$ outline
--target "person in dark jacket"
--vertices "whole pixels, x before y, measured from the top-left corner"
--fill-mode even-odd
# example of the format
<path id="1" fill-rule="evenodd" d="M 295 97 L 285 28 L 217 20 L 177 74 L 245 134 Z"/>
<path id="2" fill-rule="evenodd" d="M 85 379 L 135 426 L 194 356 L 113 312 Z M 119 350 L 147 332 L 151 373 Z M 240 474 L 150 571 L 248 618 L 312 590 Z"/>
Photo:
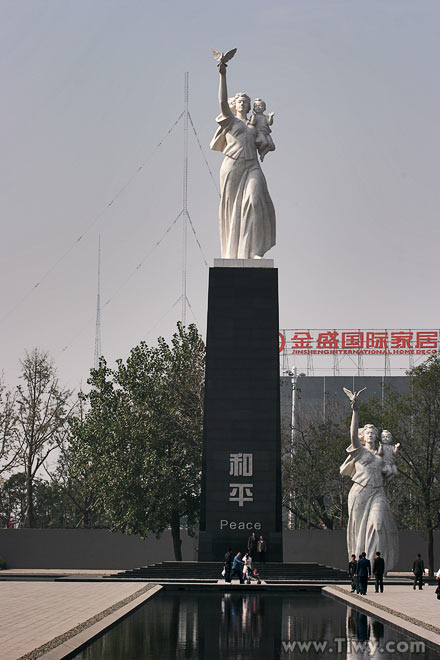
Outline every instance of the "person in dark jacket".
<path id="1" fill-rule="evenodd" d="M 231 581 L 231 576 L 233 557 L 233 553 L 231 548 L 228 548 L 228 549 L 224 557 L 225 578 L 225 582 L 230 583 Z"/>
<path id="2" fill-rule="evenodd" d="M 375 558 L 373 562 L 373 566 L 372 571 L 375 578 L 375 592 L 378 593 L 380 587 L 380 592 L 383 593 L 383 578 L 385 571 L 385 566 L 384 559 L 380 555 L 382 554 L 378 551 Z"/>
<path id="3" fill-rule="evenodd" d="M 357 575 L 357 564 L 356 557 L 353 553 L 353 555 L 351 555 L 351 561 L 349 562 L 348 569 L 349 576 L 351 577 L 351 593 L 358 592 Z"/>
<path id="4" fill-rule="evenodd" d="M 262 535 L 260 535 L 260 536 L 257 543 L 258 561 L 264 563 L 265 563 L 265 560 L 267 548 L 267 544 Z"/>
<path id="5" fill-rule="evenodd" d="M 233 562 L 232 567 L 231 579 L 235 576 L 239 578 L 240 584 L 244 584 L 243 567 L 244 562 L 242 561 L 241 556 L 241 552 L 239 551 L 234 558 Z"/>
<path id="6" fill-rule="evenodd" d="M 257 550 L 257 546 L 258 540 L 255 532 L 252 532 L 248 539 L 248 551 L 253 561 L 254 560 L 256 559 Z"/>
<path id="7" fill-rule="evenodd" d="M 360 553 L 356 562 L 356 570 L 355 574 L 356 580 L 356 593 L 359 594 L 360 592 L 359 577 L 357 572 L 358 568 L 358 563 L 362 557 L 362 556 Z"/>
<path id="8" fill-rule="evenodd" d="M 420 554 L 417 554 L 417 559 L 413 563 L 414 583 L 413 588 L 415 591 L 417 583 L 420 591 L 423 589 L 423 577 L 425 568 L 423 559 L 422 559 Z"/>
<path id="9" fill-rule="evenodd" d="M 371 575 L 371 565 L 370 560 L 366 558 L 366 553 L 363 551 L 357 565 L 357 571 L 359 588 L 359 592 L 362 596 L 367 594 L 368 579 Z"/>

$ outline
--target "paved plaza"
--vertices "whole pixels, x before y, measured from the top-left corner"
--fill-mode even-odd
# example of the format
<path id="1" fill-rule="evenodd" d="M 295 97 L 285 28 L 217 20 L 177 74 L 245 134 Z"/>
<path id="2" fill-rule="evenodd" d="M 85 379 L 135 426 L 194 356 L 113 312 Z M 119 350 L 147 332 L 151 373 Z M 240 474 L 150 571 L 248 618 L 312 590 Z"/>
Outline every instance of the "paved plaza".
<path id="1" fill-rule="evenodd" d="M 366 596 L 352 594 L 350 586 L 325 587 L 324 591 L 338 598 L 342 598 L 348 604 L 361 608 L 373 616 L 375 615 L 389 623 L 403 632 L 428 641 L 440 648 L 440 601 L 436 597 L 435 591 L 436 587 L 432 585 L 425 585 L 423 590 L 414 590 L 411 583 L 406 586 L 385 584 L 383 593 L 375 593 L 374 584 L 370 582 Z"/>
<path id="2" fill-rule="evenodd" d="M 59 660 L 69 652 L 145 601 L 162 587 L 139 582 L 81 582 L 23 581 L 0 581 L 0 610 L 2 614 L 2 625 L 0 631 L 1 660 L 32 660 L 39 658 L 46 660 Z M 425 586 L 423 591 L 414 591 L 410 582 L 407 586 L 386 584 L 384 594 L 376 594 L 370 583 L 367 597 L 351 594 L 349 585 L 324 587 L 328 594 L 383 620 L 405 633 L 417 639 L 421 638 L 440 648 L 440 601 L 436 599 L 434 586 Z M 42 571 L 24 569 L 6 571 L 2 573 L 29 575 L 64 573 L 73 574 L 74 571 L 46 570 Z M 98 571 L 81 571 L 82 574 L 98 573 Z"/>
<path id="3" fill-rule="evenodd" d="M 28 658 L 40 657 L 53 659 L 63 656 L 47 648 L 38 653 L 30 653 L 57 638 L 59 642 L 68 644 L 73 635 L 67 632 L 78 627 L 75 633 L 81 633 L 85 637 L 89 635 L 92 627 L 95 634 L 104 626 L 104 618 L 108 624 L 111 619 L 117 618 L 138 603 L 147 599 L 153 590 L 146 591 L 149 585 L 134 583 L 67 582 L 4 581 L 0 583 L 0 610 L 2 614 L 2 625 L 0 629 L 0 657 L 4 660 L 16 660 L 23 657 Z M 107 616 L 99 618 L 103 612 Z M 157 586 L 154 591 L 161 588 Z"/>

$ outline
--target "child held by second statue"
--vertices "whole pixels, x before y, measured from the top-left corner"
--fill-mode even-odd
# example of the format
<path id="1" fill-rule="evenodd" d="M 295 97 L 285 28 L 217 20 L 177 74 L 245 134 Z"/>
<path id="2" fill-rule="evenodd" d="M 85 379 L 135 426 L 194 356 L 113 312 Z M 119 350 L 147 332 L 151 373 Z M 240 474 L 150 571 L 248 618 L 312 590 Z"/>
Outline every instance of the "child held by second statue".
<path id="1" fill-rule="evenodd" d="M 258 98 L 254 100 L 253 107 L 253 112 L 250 118 L 249 123 L 255 127 L 257 132 L 256 144 L 262 162 L 267 152 L 275 150 L 275 145 L 270 135 L 271 131 L 270 127 L 273 123 L 273 119 L 274 113 L 272 112 L 267 115 L 263 114 L 266 109 L 266 103 L 261 99 Z"/>
<path id="2" fill-rule="evenodd" d="M 384 464 L 383 473 L 387 479 L 398 476 L 398 473 L 396 463 L 395 456 L 401 443 L 394 444 L 392 434 L 387 430 L 382 430 L 381 437 L 378 451 L 378 455 L 383 456 Z"/>

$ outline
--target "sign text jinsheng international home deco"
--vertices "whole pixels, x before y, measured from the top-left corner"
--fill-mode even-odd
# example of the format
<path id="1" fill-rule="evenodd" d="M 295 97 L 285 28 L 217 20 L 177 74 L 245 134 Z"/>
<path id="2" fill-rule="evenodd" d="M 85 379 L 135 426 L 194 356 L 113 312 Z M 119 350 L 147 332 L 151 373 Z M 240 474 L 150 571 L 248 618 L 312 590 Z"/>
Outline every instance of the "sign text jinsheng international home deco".
<path id="1" fill-rule="evenodd" d="M 435 355 L 439 349 L 439 329 L 383 329 L 379 330 L 327 329 L 294 329 L 292 330 L 279 330 L 279 353 L 285 352 L 290 355 Z"/>

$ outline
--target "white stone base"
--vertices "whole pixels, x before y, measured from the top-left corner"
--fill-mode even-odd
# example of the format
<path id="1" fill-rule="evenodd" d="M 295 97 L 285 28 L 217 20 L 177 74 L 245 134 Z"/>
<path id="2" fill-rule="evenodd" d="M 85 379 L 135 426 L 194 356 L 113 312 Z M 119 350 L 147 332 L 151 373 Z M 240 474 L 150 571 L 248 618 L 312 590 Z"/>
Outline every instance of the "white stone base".
<path id="1" fill-rule="evenodd" d="M 274 259 L 225 259 L 215 258 L 214 261 L 214 267 L 229 268 L 274 268 Z"/>

